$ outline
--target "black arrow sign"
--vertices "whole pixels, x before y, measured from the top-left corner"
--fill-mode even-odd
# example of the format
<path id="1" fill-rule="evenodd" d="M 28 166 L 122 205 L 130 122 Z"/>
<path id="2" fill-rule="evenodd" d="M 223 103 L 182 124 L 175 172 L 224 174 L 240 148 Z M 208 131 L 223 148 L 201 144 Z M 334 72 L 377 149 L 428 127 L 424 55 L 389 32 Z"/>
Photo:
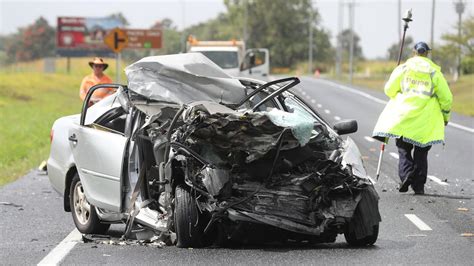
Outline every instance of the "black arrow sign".
<path id="1" fill-rule="evenodd" d="M 119 47 L 119 43 L 121 42 L 125 42 L 127 40 L 123 38 L 119 38 L 118 33 L 119 32 L 114 32 L 114 46 L 116 51 Z"/>

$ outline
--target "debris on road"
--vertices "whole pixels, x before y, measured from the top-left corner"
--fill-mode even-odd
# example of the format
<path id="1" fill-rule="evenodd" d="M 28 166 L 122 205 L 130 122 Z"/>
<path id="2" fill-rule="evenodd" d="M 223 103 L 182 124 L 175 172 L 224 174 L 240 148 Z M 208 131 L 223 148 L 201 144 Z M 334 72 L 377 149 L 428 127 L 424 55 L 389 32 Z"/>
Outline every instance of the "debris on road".
<path id="1" fill-rule="evenodd" d="M 464 237 L 473 237 L 474 235 L 474 233 L 462 233 L 461 236 Z"/>
<path id="2" fill-rule="evenodd" d="M 466 212 L 470 210 L 469 209 L 464 207 L 457 208 L 458 211 Z"/>
<path id="3" fill-rule="evenodd" d="M 17 207 L 18 209 L 18 207 L 20 208 L 24 206 L 22 205 L 9 202 L 0 202 L 0 205 L 8 206 Z"/>

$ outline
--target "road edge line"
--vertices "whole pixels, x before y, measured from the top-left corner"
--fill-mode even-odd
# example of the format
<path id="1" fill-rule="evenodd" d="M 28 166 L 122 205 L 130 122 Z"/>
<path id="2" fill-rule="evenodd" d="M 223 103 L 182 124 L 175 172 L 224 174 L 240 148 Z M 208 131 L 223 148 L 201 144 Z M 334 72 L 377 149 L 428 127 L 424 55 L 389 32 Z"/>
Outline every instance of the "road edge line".
<path id="1" fill-rule="evenodd" d="M 69 233 L 63 240 L 40 261 L 37 265 L 58 265 L 82 238 L 82 234 L 76 229 L 75 229 Z"/>

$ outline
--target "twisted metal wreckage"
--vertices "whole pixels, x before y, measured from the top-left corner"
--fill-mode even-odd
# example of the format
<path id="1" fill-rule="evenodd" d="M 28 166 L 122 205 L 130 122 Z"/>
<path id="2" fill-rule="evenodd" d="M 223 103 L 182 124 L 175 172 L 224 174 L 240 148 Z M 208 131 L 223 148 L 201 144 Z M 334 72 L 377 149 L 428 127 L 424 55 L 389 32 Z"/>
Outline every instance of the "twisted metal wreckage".
<path id="1" fill-rule="evenodd" d="M 200 54 L 147 57 L 126 68 L 129 81 L 128 90 L 120 92 L 120 97 L 127 98 L 134 122 L 129 154 L 128 177 L 124 182 L 128 192 L 126 203 L 128 210 L 126 237 L 130 237 L 136 227 L 149 229 L 170 245 L 175 241 L 169 237 L 177 233 L 177 246 L 194 247 L 231 240 L 246 241 L 261 240 L 265 233 L 265 240 L 282 239 L 308 240 L 314 242 L 334 242 L 338 233 L 344 233 L 350 244 L 373 244 L 377 237 L 380 215 L 378 209 L 378 196 L 371 181 L 367 177 L 357 148 L 350 138 L 344 141 L 322 121 L 304 112 L 298 112 L 298 106 L 287 103 L 283 110 L 262 108 L 266 102 L 276 99 L 283 100 L 291 94 L 284 92 L 299 82 L 297 78 L 278 80 L 265 85 L 231 79 Z"/>

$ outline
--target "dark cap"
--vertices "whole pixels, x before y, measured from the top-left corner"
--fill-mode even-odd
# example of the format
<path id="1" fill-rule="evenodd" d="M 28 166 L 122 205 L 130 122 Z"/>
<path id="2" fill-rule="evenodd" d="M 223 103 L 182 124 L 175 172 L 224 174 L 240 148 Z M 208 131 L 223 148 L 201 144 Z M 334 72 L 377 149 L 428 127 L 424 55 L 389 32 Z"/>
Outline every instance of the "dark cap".
<path id="1" fill-rule="evenodd" d="M 419 42 L 415 44 L 414 49 L 418 54 L 423 54 L 427 51 L 430 51 L 431 49 L 428 45 L 427 43 L 423 42 Z"/>

